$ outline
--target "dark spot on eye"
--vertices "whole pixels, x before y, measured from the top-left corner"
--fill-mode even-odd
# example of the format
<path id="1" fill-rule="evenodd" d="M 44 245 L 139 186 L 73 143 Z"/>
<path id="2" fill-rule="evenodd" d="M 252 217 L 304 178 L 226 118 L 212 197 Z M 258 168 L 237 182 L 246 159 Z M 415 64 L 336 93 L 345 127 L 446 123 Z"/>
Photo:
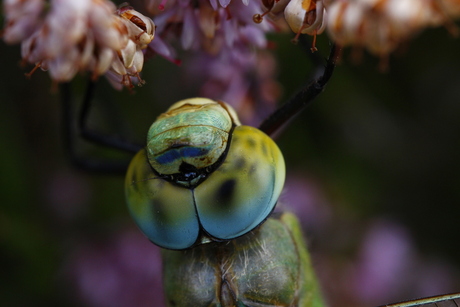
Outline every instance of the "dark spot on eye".
<path id="1" fill-rule="evenodd" d="M 268 150 L 265 142 L 262 142 L 261 145 L 261 149 L 264 156 L 267 156 L 268 154 Z"/>
<path id="2" fill-rule="evenodd" d="M 218 205 L 222 207 L 225 206 L 229 206 L 232 202 L 232 197 L 233 197 L 236 184 L 236 180 L 232 179 L 231 179 L 224 182 L 223 183 L 217 191 L 216 196 L 216 201 Z"/>
<path id="3" fill-rule="evenodd" d="M 246 160 L 245 158 L 240 156 L 241 157 L 239 157 L 235 160 L 234 165 L 235 170 L 240 170 L 244 169 L 244 168 L 246 164 Z"/>
<path id="4" fill-rule="evenodd" d="M 137 176 L 136 172 L 132 172 L 131 181 L 131 183 L 134 183 L 138 181 L 137 177 L 136 174 Z"/>
<path id="5" fill-rule="evenodd" d="M 250 138 L 247 138 L 247 146 L 250 148 L 254 148 L 256 147 L 256 143 L 254 139 Z"/>
<path id="6" fill-rule="evenodd" d="M 136 181 L 135 175 L 134 177 L 133 175 L 131 182 L 131 187 L 134 191 L 138 193 L 140 191 L 139 189 L 139 185 Z"/>

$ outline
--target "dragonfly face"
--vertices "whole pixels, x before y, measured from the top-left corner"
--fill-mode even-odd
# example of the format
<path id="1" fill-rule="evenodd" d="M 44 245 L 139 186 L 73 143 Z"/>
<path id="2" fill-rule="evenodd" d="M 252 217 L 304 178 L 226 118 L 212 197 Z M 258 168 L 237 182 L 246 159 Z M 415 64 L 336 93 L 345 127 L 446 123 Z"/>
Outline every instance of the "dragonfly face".
<path id="1" fill-rule="evenodd" d="M 241 125 L 231 107 L 224 103 L 202 98 L 195 98 L 176 103 L 151 126 L 148 134 L 147 147 L 139 152 L 132 161 L 129 167 L 126 179 L 126 197 L 129 209 L 138 226 L 151 241 L 159 246 L 171 249 L 186 249 L 201 243 L 234 239 L 249 232 L 262 223 L 273 210 L 283 186 L 285 177 L 285 169 L 284 160 L 278 147 L 270 138 L 258 129 Z"/>

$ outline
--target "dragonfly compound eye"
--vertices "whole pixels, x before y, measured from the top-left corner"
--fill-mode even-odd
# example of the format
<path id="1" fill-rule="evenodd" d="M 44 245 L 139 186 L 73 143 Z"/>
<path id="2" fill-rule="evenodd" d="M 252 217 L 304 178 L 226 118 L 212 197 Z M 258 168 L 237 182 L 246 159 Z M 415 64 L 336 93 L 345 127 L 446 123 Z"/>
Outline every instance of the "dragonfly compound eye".
<path id="1" fill-rule="evenodd" d="M 126 179 L 126 196 L 129 209 L 138 226 L 151 241 L 159 246 L 171 249 L 185 249 L 201 243 L 233 239 L 247 233 L 262 223 L 273 210 L 283 186 L 285 177 L 285 165 L 281 152 L 273 140 L 256 128 L 240 125 L 233 110 L 226 104 L 202 98 L 195 98 L 176 103 L 166 113 L 162 114 L 149 130 L 147 146 L 134 157 L 129 167 Z"/>

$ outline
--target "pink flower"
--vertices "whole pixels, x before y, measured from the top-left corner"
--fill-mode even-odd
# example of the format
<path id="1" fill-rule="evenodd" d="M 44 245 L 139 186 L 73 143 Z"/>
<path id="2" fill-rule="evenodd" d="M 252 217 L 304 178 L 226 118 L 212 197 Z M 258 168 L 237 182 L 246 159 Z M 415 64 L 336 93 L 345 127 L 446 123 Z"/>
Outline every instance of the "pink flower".
<path id="1" fill-rule="evenodd" d="M 164 306 L 164 299 L 162 285 L 162 272 L 159 248 L 151 243 L 136 230 L 128 230 L 112 237 L 107 237 L 101 242 L 88 242 L 76 249 L 68 260 L 66 266 L 67 277 L 74 284 L 76 293 L 85 306 Z"/>
<path id="2" fill-rule="evenodd" d="M 7 21 L 4 38 L 7 43 L 22 43 L 21 47 L 23 60 L 34 64 L 44 70 L 49 70 L 51 77 L 58 82 L 70 81 L 78 71 L 91 71 L 94 79 L 111 69 L 114 74 L 119 74 L 120 83 L 131 87 L 130 76 L 138 77 L 143 65 L 143 55 L 142 51 L 153 38 L 155 28 L 152 20 L 126 6 L 121 8 L 117 12 L 113 3 L 107 0 L 51 0 L 48 11 L 44 11 L 44 1 L 35 0 L 29 1 L 9 0 L 4 3 Z"/>

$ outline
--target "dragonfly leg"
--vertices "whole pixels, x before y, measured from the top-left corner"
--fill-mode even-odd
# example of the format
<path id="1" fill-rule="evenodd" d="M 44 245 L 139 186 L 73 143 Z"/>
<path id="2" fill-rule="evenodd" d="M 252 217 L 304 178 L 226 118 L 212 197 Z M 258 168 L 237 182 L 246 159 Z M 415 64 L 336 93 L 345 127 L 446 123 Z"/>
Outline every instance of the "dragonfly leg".
<path id="1" fill-rule="evenodd" d="M 267 119 L 263 121 L 259 128 L 262 131 L 269 135 L 272 135 L 276 132 L 286 123 L 297 114 L 301 112 L 305 108 L 322 92 L 332 75 L 340 53 L 340 48 L 334 44 L 331 47 L 330 53 L 325 66 L 321 75 L 305 85 L 290 99 L 279 108 L 271 115 Z"/>
<path id="2" fill-rule="evenodd" d="M 113 135 L 104 134 L 100 132 L 89 129 L 87 125 L 88 120 L 91 108 L 96 84 L 94 81 L 90 80 L 89 79 L 83 103 L 79 114 L 78 121 L 78 126 L 81 137 L 89 141 L 99 145 L 105 146 L 127 152 L 132 153 L 137 153 L 142 147 L 141 145 L 135 144 L 117 136 Z"/>
<path id="3" fill-rule="evenodd" d="M 76 137 L 80 136 L 87 141 L 103 146 L 131 153 L 135 153 L 143 147 L 129 142 L 119 137 L 107 135 L 92 130 L 87 127 L 87 120 L 90 113 L 95 86 L 94 82 L 90 81 L 87 88 L 82 106 L 79 111 L 77 124 L 73 108 L 73 97 L 70 83 L 65 83 L 60 86 L 60 90 L 62 109 L 64 147 L 73 165 L 78 168 L 83 170 L 104 173 L 110 173 L 125 174 L 129 161 L 107 161 L 103 159 L 99 159 L 91 158 L 80 155 L 77 151 Z"/>

